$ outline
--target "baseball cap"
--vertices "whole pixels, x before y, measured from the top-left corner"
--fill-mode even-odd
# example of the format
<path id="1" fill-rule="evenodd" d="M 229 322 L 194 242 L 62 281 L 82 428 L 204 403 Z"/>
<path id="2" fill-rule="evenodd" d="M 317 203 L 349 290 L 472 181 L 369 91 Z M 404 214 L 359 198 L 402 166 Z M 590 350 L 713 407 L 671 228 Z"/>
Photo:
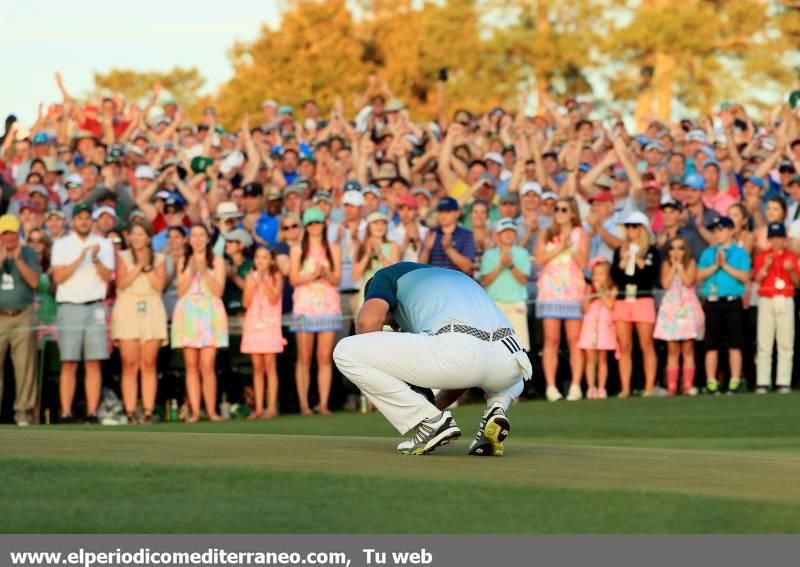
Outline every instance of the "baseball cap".
<path id="1" fill-rule="evenodd" d="M 65 184 L 64 182 L 66 188 L 81 187 L 83 186 L 83 180 L 81 176 L 77 174 L 73 173 L 69 174 L 65 177 Z"/>
<path id="2" fill-rule="evenodd" d="M 225 157 L 220 165 L 220 171 L 224 176 L 238 168 L 244 163 L 244 154 L 239 151 L 233 151 Z"/>
<path id="3" fill-rule="evenodd" d="M 542 193 L 541 197 L 542 201 L 551 200 L 558 200 L 559 196 L 555 193 L 551 191 L 547 191 L 543 193 Z"/>
<path id="4" fill-rule="evenodd" d="M 168 209 L 172 209 L 176 213 L 184 211 L 184 202 L 176 198 L 172 195 L 165 201 L 164 209 L 166 213 Z"/>
<path id="5" fill-rule="evenodd" d="M 19 233 L 20 227 L 20 223 L 17 217 L 9 214 L 4 215 L 0 216 L 0 234 L 10 232 L 15 233 Z"/>
<path id="6" fill-rule="evenodd" d="M 259 197 L 263 196 L 263 184 L 256 182 L 252 182 L 246 184 L 243 188 L 243 195 L 246 197 Z"/>
<path id="7" fill-rule="evenodd" d="M 238 209 L 238 207 L 235 202 L 231 201 L 227 201 L 218 204 L 216 208 L 215 215 L 216 219 L 237 218 L 242 217 L 242 213 Z"/>
<path id="8" fill-rule="evenodd" d="M 500 200 L 500 204 L 512 204 L 516 205 L 519 204 L 519 195 L 515 192 L 509 192 L 502 196 Z"/>
<path id="9" fill-rule="evenodd" d="M 293 107 L 289 105 L 283 105 L 279 107 L 278 112 L 279 115 L 293 115 L 294 113 Z"/>
<path id="10" fill-rule="evenodd" d="M 623 181 L 628 181 L 628 176 L 626 170 L 621 166 L 617 166 L 612 170 L 611 177 L 613 179 L 617 179 Z"/>
<path id="11" fill-rule="evenodd" d="M 516 231 L 516 226 L 512 218 L 504 217 L 497 222 L 496 229 L 496 233 L 498 234 L 506 230 L 511 230 Z"/>
<path id="12" fill-rule="evenodd" d="M 789 184 L 800 184 L 800 175 L 795 175 L 790 179 Z"/>
<path id="13" fill-rule="evenodd" d="M 241 228 L 237 228 L 224 234 L 225 241 L 237 242 L 241 243 L 246 247 L 250 247 L 253 243 L 253 239 L 251 235 L 245 230 Z"/>
<path id="14" fill-rule="evenodd" d="M 679 185 L 683 185 L 683 177 L 680 175 L 671 175 L 669 178 L 669 184 L 671 185 L 675 184 Z"/>
<path id="15" fill-rule="evenodd" d="M 586 173 L 592 170 L 592 165 L 586 162 L 581 162 L 583 163 L 580 163 L 578 168 L 581 172 Z"/>
<path id="16" fill-rule="evenodd" d="M 322 201 L 330 203 L 332 202 L 331 193 L 324 191 L 317 191 L 312 198 L 312 202 L 316 203 L 317 202 Z"/>
<path id="17" fill-rule="evenodd" d="M 729 217 L 725 216 L 719 216 L 714 219 L 710 224 L 708 228 L 714 230 L 721 228 L 726 228 L 730 229 L 734 228 L 734 223 Z"/>
<path id="18" fill-rule="evenodd" d="M 404 206 L 412 208 L 418 208 L 417 198 L 411 193 L 405 193 L 401 195 L 397 202 L 397 206 L 400 207 Z"/>
<path id="19" fill-rule="evenodd" d="M 277 108 L 279 106 L 278 105 L 276 101 L 271 99 L 267 99 L 262 102 L 262 108 L 267 107 Z"/>
<path id="20" fill-rule="evenodd" d="M 749 182 L 755 185 L 761 190 L 765 190 L 766 186 L 763 180 L 759 177 L 754 176 L 750 176 L 746 178 L 745 182 Z"/>
<path id="21" fill-rule="evenodd" d="M 664 151 L 663 145 L 658 141 L 650 141 L 643 147 L 644 151 L 655 150 L 659 152 L 659 153 L 663 153 Z"/>
<path id="22" fill-rule="evenodd" d="M 612 179 L 607 175 L 603 174 L 604 175 L 600 175 L 594 183 L 595 186 L 601 187 L 605 187 L 606 189 L 610 189 L 613 183 Z"/>
<path id="23" fill-rule="evenodd" d="M 663 209 L 671 208 L 680 212 L 684 209 L 683 205 L 678 201 L 673 200 L 669 199 L 661 203 L 660 207 L 663 211 Z"/>
<path id="24" fill-rule="evenodd" d="M 28 192 L 28 196 L 30 197 L 36 194 L 40 195 L 49 200 L 49 194 L 46 188 L 42 185 L 32 185 Z"/>
<path id="25" fill-rule="evenodd" d="M 112 208 L 108 206 L 102 206 L 95 209 L 92 214 L 92 220 L 98 220 L 103 214 L 107 214 L 111 215 L 115 220 L 117 217 L 116 211 Z"/>
<path id="26" fill-rule="evenodd" d="M 80 214 L 84 212 L 92 213 L 92 209 L 90 205 L 84 203 L 80 203 L 75 206 L 72 211 L 72 218 L 74 218 Z"/>
<path id="27" fill-rule="evenodd" d="M 171 192 L 164 190 L 160 190 L 162 191 L 158 191 L 155 195 L 156 199 L 164 200 L 168 200 L 171 196 Z"/>
<path id="28" fill-rule="evenodd" d="M 154 171 L 150 166 L 146 165 L 141 165 L 136 168 L 135 173 L 135 177 L 138 179 L 148 179 L 153 180 L 157 177 Z"/>
<path id="29" fill-rule="evenodd" d="M 369 224 L 375 222 L 388 222 L 388 217 L 383 213 L 379 211 L 375 211 L 366 217 L 366 222 Z"/>
<path id="30" fill-rule="evenodd" d="M 528 181 L 521 186 L 520 191 L 521 197 L 529 193 L 533 192 L 540 196 L 542 195 L 542 190 L 541 186 L 538 182 L 534 181 Z"/>
<path id="31" fill-rule="evenodd" d="M 214 160 L 209 157 L 200 156 L 196 156 L 191 160 L 190 167 L 194 173 L 204 173 L 207 168 L 212 164 Z"/>
<path id="32" fill-rule="evenodd" d="M 429 190 L 426 189 L 421 187 L 420 187 L 413 189 L 411 193 L 416 197 L 417 196 L 422 195 L 428 199 L 428 200 L 432 199 L 432 196 Z"/>
<path id="33" fill-rule="evenodd" d="M 48 144 L 49 140 L 47 133 L 43 132 L 37 132 L 33 137 L 32 141 L 33 145 L 39 145 Z"/>
<path id="34" fill-rule="evenodd" d="M 381 200 L 381 194 L 380 190 L 377 186 L 370 184 L 365 187 L 362 194 L 365 196 L 368 194 L 372 195 Z"/>
<path id="35" fill-rule="evenodd" d="M 613 203 L 614 199 L 612 193 L 608 190 L 599 190 L 587 200 L 590 204 L 596 202 L 608 202 Z"/>
<path id="36" fill-rule="evenodd" d="M 354 190 L 349 190 L 344 193 L 342 203 L 343 201 L 343 205 L 348 205 L 356 207 L 360 207 L 364 205 L 365 200 L 363 195 L 360 191 Z"/>
<path id="37" fill-rule="evenodd" d="M 768 225 L 767 230 L 767 238 L 780 237 L 786 237 L 786 228 L 784 223 L 778 222 L 773 222 Z"/>
<path id="38" fill-rule="evenodd" d="M 705 180 L 702 176 L 697 173 L 692 173 L 685 176 L 683 181 L 683 185 L 691 188 L 695 190 L 704 191 L 705 189 Z"/>
<path id="39" fill-rule="evenodd" d="M 45 212 L 44 216 L 45 220 L 49 219 L 52 216 L 57 216 L 63 219 L 65 218 L 65 214 L 62 210 L 53 208 L 54 209 L 49 209 Z"/>
<path id="40" fill-rule="evenodd" d="M 721 167 L 719 162 L 715 159 L 708 159 L 703 165 L 703 170 L 707 167 L 712 166 L 716 167 L 718 171 L 721 171 Z"/>
<path id="41" fill-rule="evenodd" d="M 302 221 L 304 226 L 306 226 L 310 224 L 319 222 L 320 223 L 324 222 L 325 216 L 323 212 L 319 208 L 315 207 L 311 207 L 303 213 Z"/>
<path id="42" fill-rule="evenodd" d="M 645 214 L 639 211 L 633 211 L 625 218 L 622 224 L 626 225 L 639 225 L 644 226 L 649 229 L 650 225 L 649 220 Z"/>
<path id="43" fill-rule="evenodd" d="M 361 184 L 357 180 L 351 179 L 345 182 L 343 186 L 343 190 L 346 194 L 349 191 L 356 191 L 361 192 L 362 188 Z"/>
<path id="44" fill-rule="evenodd" d="M 447 212 L 450 211 L 456 211 L 460 209 L 458 202 L 455 198 L 449 197 L 445 197 L 440 199 L 437 205 L 437 211 Z"/>
<path id="45" fill-rule="evenodd" d="M 661 184 L 654 180 L 650 180 L 645 183 L 643 188 L 647 191 L 648 190 L 660 191 L 663 189 L 662 188 Z"/>
<path id="46" fill-rule="evenodd" d="M 705 144 L 707 143 L 707 138 L 706 134 L 703 130 L 697 129 L 693 129 L 687 134 L 686 139 L 689 142 L 699 142 Z"/>
<path id="47" fill-rule="evenodd" d="M 495 152 L 488 152 L 483 157 L 484 161 L 491 161 L 501 166 L 504 166 L 504 161 L 502 157 L 499 153 Z"/>
<path id="48" fill-rule="evenodd" d="M 405 105 L 400 99 L 396 98 L 392 98 L 385 104 L 385 112 L 398 112 L 404 109 Z"/>

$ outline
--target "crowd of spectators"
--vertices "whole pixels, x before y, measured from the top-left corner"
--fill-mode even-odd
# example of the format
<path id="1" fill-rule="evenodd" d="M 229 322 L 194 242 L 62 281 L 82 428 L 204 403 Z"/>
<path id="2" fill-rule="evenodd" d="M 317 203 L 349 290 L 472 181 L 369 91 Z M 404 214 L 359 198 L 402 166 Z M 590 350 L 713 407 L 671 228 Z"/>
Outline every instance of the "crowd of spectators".
<path id="1" fill-rule="evenodd" d="M 75 393 L 82 375 L 86 421 L 96 421 L 106 360 L 116 348 L 121 360 L 119 388 L 129 422 L 152 422 L 158 396 L 159 350 L 181 349 L 185 368 L 186 421 L 218 420 L 217 350 L 234 348 L 252 357 L 252 419 L 278 416 L 278 361 L 291 343 L 297 404 L 302 414 L 329 414 L 331 389 L 338 382 L 331 355 L 336 342 L 353 331 L 353 317 L 363 299 L 363 285 L 378 269 L 399 262 L 418 262 L 465 272 L 478 280 L 510 321 L 542 372 L 547 400 L 666 394 L 791 391 L 796 323 L 795 290 L 800 279 L 800 145 L 796 113 L 786 107 L 757 123 L 741 105 L 724 103 L 717 114 L 668 123 L 654 120 L 639 132 L 629 132 L 621 115 L 597 120 L 591 101 L 569 99 L 536 116 L 500 106 L 480 115 L 463 108 L 432 122 L 415 119 L 383 82 L 373 81 L 350 114 L 339 99 L 325 117 L 312 98 L 296 108 L 268 99 L 236 128 L 224 129 L 210 106 L 194 124 L 186 119 L 176 100 L 156 87 L 148 101 L 128 101 L 113 92 L 83 103 L 73 99 L 57 74 L 63 100 L 40 108 L 36 123 L 27 128 L 9 115 L 0 142 L 0 263 L 0 359 L 10 352 L 15 382 L 15 421 L 22 426 L 37 419 L 37 341 L 57 340 L 61 363 L 59 382 L 60 422 L 74 422 Z M 704 380 L 696 372 L 697 353 L 702 355 Z M 755 359 L 755 372 L 748 382 L 748 356 Z M 773 350 L 777 342 L 777 367 L 773 373 Z"/>

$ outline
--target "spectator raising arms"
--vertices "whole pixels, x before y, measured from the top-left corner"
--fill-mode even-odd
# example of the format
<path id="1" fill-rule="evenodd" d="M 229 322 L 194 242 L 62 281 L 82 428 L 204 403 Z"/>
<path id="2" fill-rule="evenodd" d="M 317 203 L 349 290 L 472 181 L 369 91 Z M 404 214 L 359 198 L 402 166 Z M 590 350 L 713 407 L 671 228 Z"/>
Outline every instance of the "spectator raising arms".
<path id="1" fill-rule="evenodd" d="M 538 295 L 536 307 L 536 318 L 543 319 L 544 333 L 543 369 L 547 385 L 546 396 L 549 401 L 558 401 L 562 396 L 556 385 L 556 379 L 562 322 L 566 331 L 566 337 L 570 354 L 571 382 L 567 398 L 572 401 L 583 398 L 580 386 L 583 370 L 583 356 L 578 344 L 583 316 L 583 303 L 585 291 L 585 282 L 583 271 L 586 266 L 589 246 L 588 236 L 582 228 L 577 202 L 573 197 L 558 199 L 555 207 L 552 226 L 538 236 L 535 260 L 541 268 L 538 284 Z"/>
<path id="2" fill-rule="evenodd" d="M 177 291 L 179 298 L 173 316 L 171 337 L 172 347 L 183 350 L 186 373 L 186 387 L 190 405 L 191 415 L 186 421 L 193 423 L 200 420 L 201 402 L 201 391 L 208 417 L 213 421 L 221 420 L 216 404 L 217 386 L 215 366 L 217 349 L 228 347 L 228 321 L 221 298 L 225 283 L 225 264 L 223 258 L 213 255 L 209 233 L 205 225 L 197 224 L 191 227 L 183 258 L 178 266 Z"/>

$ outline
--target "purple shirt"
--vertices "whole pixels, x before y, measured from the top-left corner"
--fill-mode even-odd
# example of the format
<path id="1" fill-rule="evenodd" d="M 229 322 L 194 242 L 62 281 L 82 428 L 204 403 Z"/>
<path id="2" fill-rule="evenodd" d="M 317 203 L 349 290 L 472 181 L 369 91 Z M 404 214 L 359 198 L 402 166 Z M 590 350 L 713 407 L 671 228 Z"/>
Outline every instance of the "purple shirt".
<path id="1" fill-rule="evenodd" d="M 458 253 L 472 261 L 474 260 L 476 254 L 473 235 L 472 232 L 459 226 L 457 226 L 452 234 L 452 246 Z M 442 239 L 443 233 L 441 227 L 437 227 L 434 231 L 436 235 L 435 243 L 430 253 L 428 264 L 432 266 L 449 269 L 458 270 L 460 269 L 449 259 L 442 245 Z"/>

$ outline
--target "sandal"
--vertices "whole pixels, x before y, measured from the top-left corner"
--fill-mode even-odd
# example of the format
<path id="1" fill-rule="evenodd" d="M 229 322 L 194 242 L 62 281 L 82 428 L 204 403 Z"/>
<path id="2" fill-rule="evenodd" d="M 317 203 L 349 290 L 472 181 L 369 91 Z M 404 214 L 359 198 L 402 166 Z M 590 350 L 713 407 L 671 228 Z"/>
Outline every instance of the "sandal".
<path id="1" fill-rule="evenodd" d="M 134 414 L 132 413 L 128 413 L 127 415 L 126 413 L 127 423 L 129 425 L 135 425 L 137 424 L 137 420 Z"/>
<path id="2" fill-rule="evenodd" d="M 140 423 L 144 425 L 149 425 L 153 424 L 153 416 L 152 412 L 145 412 L 141 419 Z"/>

